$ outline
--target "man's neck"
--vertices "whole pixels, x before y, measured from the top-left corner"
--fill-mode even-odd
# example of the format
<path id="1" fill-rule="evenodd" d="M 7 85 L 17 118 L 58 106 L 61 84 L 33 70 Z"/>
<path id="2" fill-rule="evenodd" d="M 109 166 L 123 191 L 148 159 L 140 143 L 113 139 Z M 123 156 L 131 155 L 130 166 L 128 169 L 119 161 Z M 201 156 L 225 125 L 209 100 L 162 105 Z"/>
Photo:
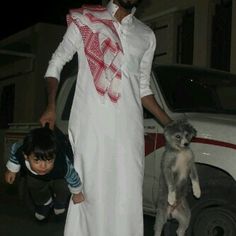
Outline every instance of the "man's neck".
<path id="1" fill-rule="evenodd" d="M 119 7 L 114 16 L 117 20 L 117 21 L 121 23 L 122 19 L 131 13 L 129 12 L 125 9 L 119 5 L 119 4 L 116 0 L 112 1 Z"/>

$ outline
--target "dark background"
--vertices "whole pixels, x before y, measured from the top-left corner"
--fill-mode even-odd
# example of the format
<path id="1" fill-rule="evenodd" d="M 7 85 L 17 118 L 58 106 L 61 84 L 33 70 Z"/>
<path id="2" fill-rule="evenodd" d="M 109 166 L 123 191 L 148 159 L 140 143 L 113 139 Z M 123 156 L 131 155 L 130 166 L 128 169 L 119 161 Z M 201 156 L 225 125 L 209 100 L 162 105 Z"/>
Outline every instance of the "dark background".
<path id="1" fill-rule="evenodd" d="M 0 11 L 0 40 L 12 34 L 16 33 L 29 27 L 39 22 L 50 23 L 62 25 L 66 25 L 66 15 L 71 8 L 77 8 L 84 4 L 101 4 L 102 0 L 43 0 L 37 1 L 31 0 L 26 0 L 12 1 L 8 0 L 1 4 Z"/>

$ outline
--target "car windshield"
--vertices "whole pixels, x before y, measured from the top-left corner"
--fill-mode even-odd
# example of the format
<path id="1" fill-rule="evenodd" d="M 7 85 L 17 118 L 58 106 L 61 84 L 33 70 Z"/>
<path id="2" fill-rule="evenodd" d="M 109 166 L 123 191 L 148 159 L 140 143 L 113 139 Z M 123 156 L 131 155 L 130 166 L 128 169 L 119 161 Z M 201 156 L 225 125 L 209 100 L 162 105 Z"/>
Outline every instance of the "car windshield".
<path id="1" fill-rule="evenodd" d="M 192 67 L 158 66 L 154 68 L 154 73 L 160 88 L 168 106 L 172 111 L 179 112 L 194 112 L 217 113 L 236 114 L 236 76 L 225 72 L 220 72 L 213 70 L 204 70 Z"/>

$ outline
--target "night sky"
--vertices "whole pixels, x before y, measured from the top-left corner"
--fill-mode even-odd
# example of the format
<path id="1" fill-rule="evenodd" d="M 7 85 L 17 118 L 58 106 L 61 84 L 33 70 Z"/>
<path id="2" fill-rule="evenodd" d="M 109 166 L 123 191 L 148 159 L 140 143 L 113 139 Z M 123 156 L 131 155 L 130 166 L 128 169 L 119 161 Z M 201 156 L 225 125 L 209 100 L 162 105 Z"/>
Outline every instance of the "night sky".
<path id="1" fill-rule="evenodd" d="M 81 5 L 85 3 L 91 4 L 98 4 L 102 2 L 101 0 L 40 0 L 36 1 L 34 0 L 28 1 L 30 0 L 25 0 L 13 1 L 7 0 L 1 5 L 0 14 L 0 40 L 12 34 L 16 33 L 29 27 L 39 22 L 59 24 L 62 25 L 66 25 L 66 15 L 69 9 L 73 8 L 77 8 L 81 6 Z"/>

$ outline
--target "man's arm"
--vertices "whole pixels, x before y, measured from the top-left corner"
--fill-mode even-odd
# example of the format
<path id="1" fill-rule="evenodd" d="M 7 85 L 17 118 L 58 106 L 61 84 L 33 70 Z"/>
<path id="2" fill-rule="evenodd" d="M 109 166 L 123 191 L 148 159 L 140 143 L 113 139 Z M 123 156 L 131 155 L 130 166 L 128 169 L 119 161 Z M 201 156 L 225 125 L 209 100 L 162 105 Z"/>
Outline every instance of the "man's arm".
<path id="1" fill-rule="evenodd" d="M 161 108 L 154 97 L 150 88 L 150 81 L 151 77 L 150 77 L 153 59 L 155 49 L 156 45 L 156 38 L 154 33 L 153 30 L 150 34 L 150 44 L 148 49 L 144 54 L 142 60 L 140 64 L 140 92 L 142 105 L 150 112 L 160 121 L 163 126 L 167 125 L 171 120 L 170 118 Z"/>
<path id="2" fill-rule="evenodd" d="M 150 112 L 160 121 L 163 126 L 165 126 L 172 121 L 171 119 L 160 106 L 157 102 L 154 96 L 155 95 L 148 95 L 141 98 L 141 99 L 143 107 L 147 109 Z"/>
<path id="3" fill-rule="evenodd" d="M 55 78 L 51 77 L 47 77 L 46 79 L 47 83 L 47 96 L 48 102 L 46 110 L 44 112 L 40 118 L 40 124 L 41 122 L 42 126 L 45 126 L 46 123 L 49 123 L 49 126 L 52 130 L 54 126 L 56 118 L 56 96 L 58 85 L 58 80 Z"/>
<path id="4" fill-rule="evenodd" d="M 49 60 L 49 65 L 46 72 L 45 77 L 47 85 L 47 91 L 48 97 L 47 95 L 48 103 L 46 109 L 40 118 L 40 123 L 44 126 L 47 122 L 50 124 L 50 128 L 54 128 L 56 117 L 56 97 L 58 86 L 60 79 L 60 74 L 65 64 L 71 60 L 76 52 L 82 44 L 81 45 L 82 39 L 78 27 L 73 23 L 71 23 L 66 32 L 61 43 L 53 54 L 50 61 Z"/>

